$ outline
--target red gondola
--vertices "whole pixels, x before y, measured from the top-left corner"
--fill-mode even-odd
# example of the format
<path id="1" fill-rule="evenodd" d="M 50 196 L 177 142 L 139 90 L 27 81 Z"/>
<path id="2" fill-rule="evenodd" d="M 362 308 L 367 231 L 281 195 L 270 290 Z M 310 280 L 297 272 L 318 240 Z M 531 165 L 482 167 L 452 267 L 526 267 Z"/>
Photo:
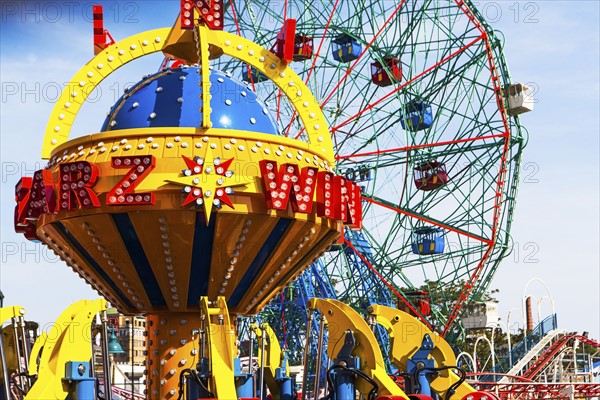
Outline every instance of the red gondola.
<path id="1" fill-rule="evenodd" d="M 416 306 L 417 310 L 424 316 L 429 316 L 431 313 L 430 298 L 430 294 L 426 291 L 422 291 L 416 290 L 414 291 L 406 292 L 406 297 L 412 304 Z M 400 302 L 398 308 L 403 311 L 407 312 L 416 317 L 404 303 Z"/>
<path id="2" fill-rule="evenodd" d="M 383 87 L 391 85 L 392 83 L 400 81 L 402 78 L 402 71 L 400 61 L 397 57 L 385 57 L 382 64 L 380 61 L 376 61 L 371 64 L 372 82 L 377 85 Z"/>
<path id="3" fill-rule="evenodd" d="M 311 58 L 313 54 L 313 38 L 311 37 L 300 34 L 296 34 L 294 42 L 294 50 L 293 61 L 303 61 L 307 60 Z"/>
<path id="4" fill-rule="evenodd" d="M 285 19 L 281 32 L 278 33 L 275 44 L 271 50 L 274 53 L 286 63 L 293 61 L 304 61 L 310 59 L 313 55 L 313 38 L 296 32 L 296 20 L 292 19 Z"/>
<path id="5" fill-rule="evenodd" d="M 429 191 L 437 189 L 447 184 L 449 180 L 445 164 L 435 161 L 431 161 L 415 166 L 413 170 L 415 186 L 420 190 Z"/>

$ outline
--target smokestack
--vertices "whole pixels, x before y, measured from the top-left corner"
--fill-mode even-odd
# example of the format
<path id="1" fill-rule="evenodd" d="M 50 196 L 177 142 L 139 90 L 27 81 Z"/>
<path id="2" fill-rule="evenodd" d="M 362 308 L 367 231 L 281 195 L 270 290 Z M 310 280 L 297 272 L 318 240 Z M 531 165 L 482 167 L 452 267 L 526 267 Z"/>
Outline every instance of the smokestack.
<path id="1" fill-rule="evenodd" d="M 526 299 L 526 332 L 531 332 L 533 329 L 533 320 L 532 313 L 531 298 L 529 295 Z"/>

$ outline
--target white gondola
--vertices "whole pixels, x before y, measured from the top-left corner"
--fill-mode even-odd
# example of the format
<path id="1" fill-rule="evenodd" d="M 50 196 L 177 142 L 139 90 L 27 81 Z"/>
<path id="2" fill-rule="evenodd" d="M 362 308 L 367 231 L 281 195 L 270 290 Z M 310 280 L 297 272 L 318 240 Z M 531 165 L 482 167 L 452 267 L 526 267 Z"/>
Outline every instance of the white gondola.
<path id="1" fill-rule="evenodd" d="M 514 83 L 516 84 L 511 84 L 504 89 L 504 93 L 508 101 L 508 115 L 513 116 L 532 111 L 534 107 L 534 99 L 533 94 L 528 87 L 520 83 Z"/>
<path id="2" fill-rule="evenodd" d="M 499 320 L 498 307 L 496 303 L 490 302 L 474 302 L 476 303 L 469 304 L 465 306 L 463 317 L 461 319 L 462 324 L 465 329 L 482 329 L 495 327 Z"/>

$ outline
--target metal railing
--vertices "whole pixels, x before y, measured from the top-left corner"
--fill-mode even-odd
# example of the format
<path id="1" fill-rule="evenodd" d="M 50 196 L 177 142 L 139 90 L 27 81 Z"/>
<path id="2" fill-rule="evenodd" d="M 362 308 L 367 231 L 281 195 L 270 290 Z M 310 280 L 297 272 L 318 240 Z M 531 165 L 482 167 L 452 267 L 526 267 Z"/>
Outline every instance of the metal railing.
<path id="1" fill-rule="evenodd" d="M 522 340 L 512 348 L 512 352 L 497 363 L 495 371 L 497 373 L 506 373 L 521 359 L 526 355 L 528 351 L 534 347 L 539 341 L 551 331 L 557 329 L 557 318 L 556 314 L 547 317 L 541 322 Z"/>
<path id="2" fill-rule="evenodd" d="M 111 389 L 112 394 L 118 396 L 118 398 L 125 400 L 142 400 L 146 399 L 146 396 L 142 394 L 138 393 L 133 393 L 129 390 L 120 388 L 115 386 L 114 385 Z"/>

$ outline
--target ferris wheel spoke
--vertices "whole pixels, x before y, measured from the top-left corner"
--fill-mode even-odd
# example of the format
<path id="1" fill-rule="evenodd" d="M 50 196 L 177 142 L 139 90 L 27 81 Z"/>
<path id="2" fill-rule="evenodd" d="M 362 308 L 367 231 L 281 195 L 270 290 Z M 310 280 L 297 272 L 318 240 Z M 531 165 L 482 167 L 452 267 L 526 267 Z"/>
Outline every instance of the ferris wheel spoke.
<path id="1" fill-rule="evenodd" d="M 238 20 L 236 11 L 235 9 L 234 0 L 229 0 L 229 3 L 233 19 L 236 29 L 237 34 L 240 36 L 241 36 L 241 32 L 240 25 Z"/>
<path id="2" fill-rule="evenodd" d="M 277 102 L 276 117 L 276 121 L 279 122 L 280 122 L 281 116 L 281 104 L 282 94 L 281 89 L 278 89 L 277 92 Z"/>
<path id="3" fill-rule="evenodd" d="M 413 312 L 414 315 L 421 315 L 421 313 L 417 311 L 410 301 L 401 293 L 389 282 L 385 279 L 366 257 L 360 252 L 358 251 L 351 241 L 345 239 L 344 241 L 345 245 L 352 249 L 352 250 L 371 271 L 373 273 L 378 277 L 399 300 L 403 302 L 408 309 Z M 432 325 L 425 318 L 421 317 L 421 320 L 429 329 L 433 329 Z"/>
<path id="4" fill-rule="evenodd" d="M 478 37 L 469 43 L 438 62 L 415 76 L 410 80 L 400 85 L 380 99 L 374 103 L 369 104 L 366 108 L 360 111 L 340 124 L 332 128 L 331 131 L 334 132 L 355 119 L 359 117 L 366 112 L 370 110 L 377 105 L 383 101 L 394 95 L 418 79 L 424 76 L 430 72 L 434 70 L 444 63 L 451 59 L 455 56 L 461 53 L 471 46 L 482 40 L 482 37 Z"/>
<path id="5" fill-rule="evenodd" d="M 324 29 L 316 52 L 313 57 L 310 68 L 305 79 L 305 84 L 309 85 L 308 84 L 311 77 L 315 68 L 316 64 L 320 54 L 331 23 L 340 0 L 336 0 L 332 8 L 331 12 Z M 291 119 L 292 123 L 297 117 L 297 113 L 295 109 Z M 292 125 L 291 122 L 286 131 L 285 136 L 289 136 L 290 130 Z M 295 139 L 299 138 L 300 134 L 298 134 Z"/>
<path id="6" fill-rule="evenodd" d="M 370 148 L 377 144 L 377 139 L 381 134 L 376 131 L 375 127 L 382 123 L 389 122 L 391 125 L 398 121 L 391 121 L 390 118 L 399 118 L 395 117 L 391 114 L 377 113 L 378 114 L 372 113 L 369 119 L 357 119 L 349 128 L 347 132 L 339 132 L 333 136 L 341 139 L 339 142 L 338 153 L 350 152 L 355 153 L 367 148 Z M 366 97 L 365 100 L 369 101 L 373 97 Z M 365 140 L 355 140 L 358 138 L 361 138 Z"/>
<path id="7" fill-rule="evenodd" d="M 376 238 L 371 234 L 370 229 L 363 229 L 363 231 L 367 237 L 367 240 L 374 251 L 374 258 L 373 265 L 378 268 L 379 271 L 384 271 L 388 270 L 387 266 L 394 264 L 387 249 L 385 241 L 381 244 L 378 243 Z M 398 270 L 397 277 L 406 285 L 412 286 L 412 283 L 408 277 L 404 274 L 402 270 Z M 392 275 L 387 275 L 389 276 L 385 276 L 388 281 L 392 282 Z M 379 262 L 375 264 L 376 260 L 383 260 L 383 262 Z"/>
<path id="8" fill-rule="evenodd" d="M 387 19 L 381 27 L 373 37 L 367 44 L 356 60 L 352 63 L 340 81 L 336 85 L 330 93 L 325 98 L 321 104 L 321 107 L 324 107 L 334 95 L 336 91 L 339 87 L 350 75 L 355 66 L 360 62 L 362 58 L 368 51 L 375 41 L 384 30 L 384 29 L 396 15 L 401 9 L 405 5 L 406 0 L 402 0 Z"/>
<path id="9" fill-rule="evenodd" d="M 352 159 L 373 156 L 380 156 L 386 154 L 392 154 L 402 152 L 408 152 L 414 150 L 433 148 L 441 146 L 446 146 L 463 143 L 482 141 L 500 138 L 504 138 L 507 134 L 497 134 L 493 135 L 458 139 L 444 142 L 430 143 L 426 143 L 390 149 L 383 149 L 362 153 L 356 153 L 336 156 L 336 160 Z"/>
<path id="10" fill-rule="evenodd" d="M 476 281 L 477 281 L 494 246 L 490 245 L 485 252 L 477 266 L 465 284 L 462 291 L 459 296 L 447 320 L 441 335 L 444 337 L 458 316 L 464 303 L 466 302 L 471 291 L 474 287 Z"/>
<path id="11" fill-rule="evenodd" d="M 447 224 L 441 221 L 404 209 L 389 203 L 383 199 L 379 199 L 373 196 L 363 196 L 363 199 L 368 202 L 391 210 L 410 217 L 417 220 L 454 232 L 479 241 L 488 244 L 490 243 L 490 239 L 480 236 L 459 228 Z"/>
<path id="12" fill-rule="evenodd" d="M 325 39 L 329 30 L 330 25 L 337 9 L 340 0 L 336 0 L 333 6 L 324 29 L 316 52 L 315 53 L 312 63 L 304 83 L 308 84 L 315 67 L 317 61 L 321 53 L 322 47 L 325 42 Z"/>

